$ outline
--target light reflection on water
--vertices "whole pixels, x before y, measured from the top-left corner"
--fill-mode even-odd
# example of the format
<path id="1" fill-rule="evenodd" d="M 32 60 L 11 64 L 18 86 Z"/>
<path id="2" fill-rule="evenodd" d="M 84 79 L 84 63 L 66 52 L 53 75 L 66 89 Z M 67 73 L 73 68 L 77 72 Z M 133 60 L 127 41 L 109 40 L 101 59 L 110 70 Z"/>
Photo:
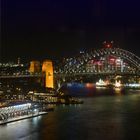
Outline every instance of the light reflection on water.
<path id="1" fill-rule="evenodd" d="M 128 91 L 127 90 L 128 94 L 120 96 L 113 96 L 87 97 L 83 97 L 84 104 L 78 105 L 71 105 L 69 106 L 65 105 L 57 106 L 54 112 L 50 112 L 46 115 L 41 116 L 30 119 L 20 121 L 1 126 L 0 127 L 0 140 L 39 140 L 37 139 L 46 140 L 103 140 L 139 140 L 140 138 L 140 91 Z M 103 88 L 101 91 L 104 92 Z"/>
<path id="2" fill-rule="evenodd" d="M 140 92 L 140 90 L 136 90 L 124 88 L 123 87 L 119 88 L 111 87 L 113 86 L 109 87 L 97 87 L 93 84 L 89 83 L 85 84 L 75 83 L 71 84 L 68 84 L 63 86 L 61 90 L 62 90 L 62 92 L 69 94 L 73 96 L 86 96 L 84 97 L 91 96 L 96 96 L 105 95 L 103 96 L 110 95 L 119 95 L 130 94 L 134 92 L 134 93 L 136 92 Z"/>

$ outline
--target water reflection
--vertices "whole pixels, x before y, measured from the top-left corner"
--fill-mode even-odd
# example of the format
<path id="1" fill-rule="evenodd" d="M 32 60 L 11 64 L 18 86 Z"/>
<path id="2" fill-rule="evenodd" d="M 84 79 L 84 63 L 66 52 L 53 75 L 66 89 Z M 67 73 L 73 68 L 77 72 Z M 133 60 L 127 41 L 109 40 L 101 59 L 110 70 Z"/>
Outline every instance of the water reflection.
<path id="1" fill-rule="evenodd" d="M 68 84 L 64 86 L 61 90 L 64 92 L 73 96 L 93 96 L 108 95 L 123 95 L 129 93 L 127 88 L 119 87 L 114 87 L 110 86 L 106 87 L 102 86 L 101 87 L 95 86 L 96 85 L 90 83 L 84 84 L 76 83 L 72 83 L 74 84 Z"/>
<path id="2" fill-rule="evenodd" d="M 46 140 L 86 140 L 129 140 L 133 139 L 138 140 L 140 139 L 140 125 L 139 127 L 140 121 L 140 96 L 139 91 L 135 91 L 131 92 L 127 91 L 128 94 L 121 96 L 111 96 L 89 97 L 83 98 L 84 104 L 80 105 L 62 106 L 57 106 L 54 112 L 50 112 L 46 115 L 16 122 L 6 125 L 0 127 L 0 140 L 16 140 L 14 139 L 21 140 L 39 140 L 37 139 Z M 100 91 L 104 92 L 103 89 Z"/>

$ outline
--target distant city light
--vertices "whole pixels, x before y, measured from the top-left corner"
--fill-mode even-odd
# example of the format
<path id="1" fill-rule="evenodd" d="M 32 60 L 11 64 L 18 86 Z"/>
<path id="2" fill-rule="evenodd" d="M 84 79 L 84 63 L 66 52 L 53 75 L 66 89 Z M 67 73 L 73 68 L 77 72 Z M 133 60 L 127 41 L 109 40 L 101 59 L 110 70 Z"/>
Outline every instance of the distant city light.
<path id="1" fill-rule="evenodd" d="M 115 81 L 115 86 L 116 88 L 120 88 L 121 86 L 121 81 Z"/>

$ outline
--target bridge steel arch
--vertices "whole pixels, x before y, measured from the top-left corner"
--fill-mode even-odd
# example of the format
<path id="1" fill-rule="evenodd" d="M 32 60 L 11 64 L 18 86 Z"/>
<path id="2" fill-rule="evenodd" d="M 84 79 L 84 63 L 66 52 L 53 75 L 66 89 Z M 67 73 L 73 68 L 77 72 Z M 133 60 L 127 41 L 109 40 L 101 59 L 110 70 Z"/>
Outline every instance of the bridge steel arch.
<path id="1" fill-rule="evenodd" d="M 85 69 L 85 65 L 91 60 L 98 58 L 109 56 L 114 56 L 119 58 L 127 62 L 133 69 L 133 71 L 127 73 L 130 74 L 140 74 L 140 58 L 134 54 L 126 50 L 119 48 L 102 48 L 100 49 L 96 49 L 89 51 L 85 53 L 83 53 L 78 56 L 70 58 L 65 59 L 65 60 L 58 68 L 55 72 L 55 75 L 60 75 L 64 77 L 66 77 L 70 75 L 77 75 L 86 74 L 105 73 L 109 73 L 108 71 L 100 72 L 98 72 L 94 71 L 90 72 Z M 123 74 L 126 72 L 119 72 Z M 112 73 L 115 73 L 115 71 L 112 71 Z"/>

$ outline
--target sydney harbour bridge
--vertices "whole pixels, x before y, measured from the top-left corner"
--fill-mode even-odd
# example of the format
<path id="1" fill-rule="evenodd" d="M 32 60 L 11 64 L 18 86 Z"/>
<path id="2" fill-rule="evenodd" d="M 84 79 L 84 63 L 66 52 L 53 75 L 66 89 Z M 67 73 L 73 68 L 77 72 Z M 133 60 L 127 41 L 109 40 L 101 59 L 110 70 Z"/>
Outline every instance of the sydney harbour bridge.
<path id="1" fill-rule="evenodd" d="M 47 76 L 49 80 L 51 76 L 53 76 L 54 82 L 56 87 L 59 87 L 64 83 L 75 81 L 80 82 L 85 79 L 90 81 L 94 79 L 97 79 L 97 77 L 113 77 L 118 76 L 127 77 L 135 77 L 139 79 L 140 75 L 140 58 L 134 54 L 126 50 L 116 47 L 114 47 L 110 44 L 106 44 L 103 48 L 97 49 L 92 49 L 88 51 L 84 52 L 82 52 L 76 56 L 68 58 L 66 58 L 59 62 L 59 64 L 55 65 L 50 64 L 52 68 L 47 71 L 45 74 L 42 70 L 38 70 L 37 73 L 34 67 L 34 71 L 30 72 L 30 70 L 27 74 L 28 69 L 27 68 L 26 73 L 22 72 L 21 74 L 19 73 L 15 77 L 13 74 L 7 75 L 2 75 L 1 73 L 0 77 L 1 79 L 8 78 L 23 78 L 40 77 Z M 42 67 L 44 67 L 42 63 Z"/>
<path id="2" fill-rule="evenodd" d="M 78 56 L 70 58 L 65 59 L 60 65 L 56 71 L 56 74 L 66 76 L 66 77 L 71 75 L 92 74 L 116 74 L 114 73 L 122 74 L 126 74 L 124 73 L 131 74 L 139 74 L 140 66 L 140 58 L 134 54 L 128 51 L 118 48 L 101 48 L 103 49 L 92 50 L 88 52 L 83 53 Z"/>
<path id="3" fill-rule="evenodd" d="M 131 77 L 140 76 L 140 58 L 134 54 L 126 50 L 120 49 L 122 48 L 117 48 L 113 47 L 109 44 L 103 48 L 99 49 L 95 49 L 85 52 L 83 52 L 77 56 L 65 59 L 59 66 L 57 70 L 56 68 L 55 74 L 57 78 L 58 76 L 60 80 L 64 82 L 78 81 L 81 79 L 89 79 L 94 78 L 98 76 L 102 77 L 105 76 L 127 76 Z"/>

